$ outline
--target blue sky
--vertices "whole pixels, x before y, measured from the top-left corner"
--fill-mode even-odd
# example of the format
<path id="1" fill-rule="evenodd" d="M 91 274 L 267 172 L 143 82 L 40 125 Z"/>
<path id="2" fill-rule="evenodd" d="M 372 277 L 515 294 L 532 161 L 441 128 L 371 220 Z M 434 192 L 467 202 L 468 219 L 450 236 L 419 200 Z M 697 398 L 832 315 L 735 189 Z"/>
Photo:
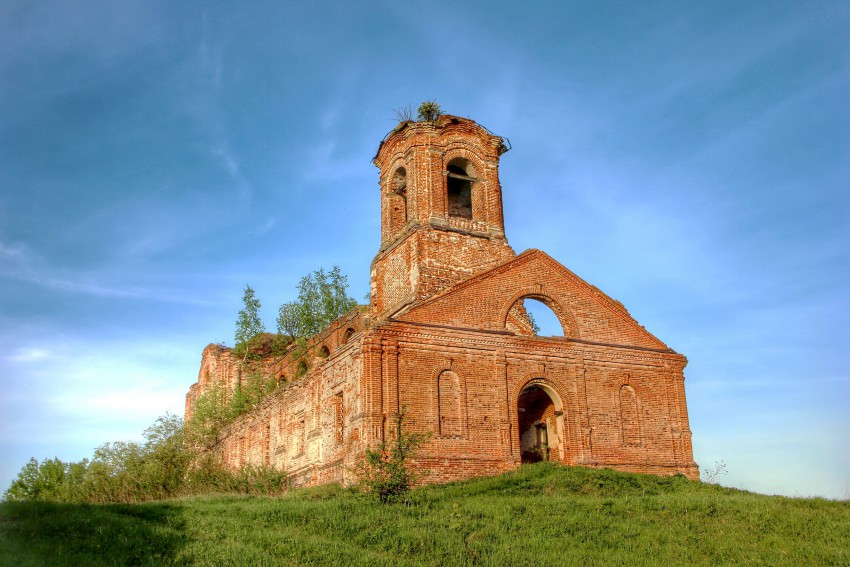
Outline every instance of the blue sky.
<path id="1" fill-rule="evenodd" d="M 80 460 L 103 442 L 135 438 L 166 410 L 182 414 L 185 391 L 196 379 L 202 347 L 211 342 L 231 343 L 244 285 L 255 287 L 267 326 L 272 328 L 278 305 L 293 298 L 298 278 L 320 266 L 340 265 L 359 301 L 368 290 L 369 264 L 379 245 L 378 172 L 370 162 L 381 139 L 395 125 L 393 109 L 434 98 L 450 113 L 472 118 L 513 143 L 501 164 L 507 235 L 516 252 L 538 247 L 627 307 L 640 323 L 690 360 L 685 376 L 696 461 L 705 468 L 725 461 L 724 484 L 769 493 L 850 498 L 850 80 L 850 6 L 845 2 L 303 2 L 11 2 L 0 4 L 0 341 L 0 484 L 4 490 L 29 457 Z"/>

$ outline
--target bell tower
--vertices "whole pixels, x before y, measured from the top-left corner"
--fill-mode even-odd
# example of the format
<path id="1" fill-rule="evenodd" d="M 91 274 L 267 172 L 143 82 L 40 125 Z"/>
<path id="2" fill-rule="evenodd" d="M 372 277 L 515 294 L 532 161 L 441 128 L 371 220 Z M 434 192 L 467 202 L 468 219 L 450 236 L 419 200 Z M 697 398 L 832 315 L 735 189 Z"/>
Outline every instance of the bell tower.
<path id="1" fill-rule="evenodd" d="M 507 142 L 469 119 L 442 114 L 433 121 L 400 123 L 381 143 L 373 162 L 380 170 L 381 245 L 371 267 L 371 298 L 373 317 L 382 319 L 404 310 L 407 306 L 432 296 L 452 285 L 484 271 L 514 256 L 505 236 L 501 189 L 498 174 L 499 157 L 508 150 Z"/>

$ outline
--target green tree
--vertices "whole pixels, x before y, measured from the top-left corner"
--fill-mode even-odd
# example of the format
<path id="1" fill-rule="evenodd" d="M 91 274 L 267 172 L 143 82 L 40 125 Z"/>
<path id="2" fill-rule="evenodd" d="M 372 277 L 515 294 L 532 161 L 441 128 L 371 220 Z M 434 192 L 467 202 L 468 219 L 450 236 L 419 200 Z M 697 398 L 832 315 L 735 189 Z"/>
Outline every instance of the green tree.
<path id="1" fill-rule="evenodd" d="M 301 310 L 297 302 L 289 302 L 282 305 L 279 309 L 279 315 L 277 320 L 278 324 L 278 333 L 286 335 L 292 340 L 303 336 Z"/>
<path id="2" fill-rule="evenodd" d="M 4 498 L 10 501 L 41 500 L 57 500 L 64 482 L 68 466 L 57 458 L 47 459 L 40 463 L 37 459 L 31 458 L 19 473 L 17 478 L 5 492 Z"/>
<path id="3" fill-rule="evenodd" d="M 277 323 L 279 333 L 288 335 L 293 338 L 308 338 L 319 332 L 336 319 L 352 309 L 357 305 L 355 300 L 347 295 L 348 277 L 342 274 L 338 266 L 335 266 L 328 272 L 321 268 L 302 278 L 298 286 L 298 298 L 293 302 L 286 303 L 280 307 Z"/>
<path id="4" fill-rule="evenodd" d="M 246 357 L 250 341 L 251 341 L 264 332 L 264 327 L 260 317 L 259 312 L 261 305 L 260 300 L 256 298 L 254 290 L 248 284 L 244 290 L 243 301 L 244 308 L 239 312 L 236 324 L 235 341 L 235 348 L 238 352 L 245 351 Z"/>

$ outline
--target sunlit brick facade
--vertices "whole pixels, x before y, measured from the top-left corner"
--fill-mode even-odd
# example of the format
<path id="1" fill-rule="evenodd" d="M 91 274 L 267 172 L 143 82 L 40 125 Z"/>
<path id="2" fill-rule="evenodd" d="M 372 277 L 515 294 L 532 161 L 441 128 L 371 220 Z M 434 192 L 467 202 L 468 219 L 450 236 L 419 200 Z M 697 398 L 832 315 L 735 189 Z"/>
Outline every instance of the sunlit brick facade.
<path id="1" fill-rule="evenodd" d="M 230 466 L 270 464 L 287 471 L 299 485 L 351 480 L 351 468 L 364 451 L 389 435 L 396 416 L 404 407 L 408 428 L 432 434 L 416 460 L 434 482 L 498 473 L 531 461 L 546 459 L 568 464 L 616 468 L 629 471 L 699 476 L 692 454 L 683 373 L 687 361 L 639 325 L 622 306 L 541 251 L 531 249 L 517 255 L 506 242 L 498 167 L 506 142 L 469 119 L 443 115 L 434 122 L 403 122 L 384 139 L 373 162 L 380 169 L 381 243 L 371 268 L 371 303 L 344 316 L 311 340 L 303 358 L 268 359 L 259 365 L 263 372 L 279 377 L 281 386 L 253 411 L 223 430 L 214 449 Z M 189 417 L 199 394 L 217 380 L 234 389 L 246 372 L 226 348 L 211 345 L 204 351 L 199 379 L 187 396 L 186 412 Z M 536 337 L 523 305 L 525 299 L 536 299 L 551 308 L 561 324 L 564 336 Z"/>

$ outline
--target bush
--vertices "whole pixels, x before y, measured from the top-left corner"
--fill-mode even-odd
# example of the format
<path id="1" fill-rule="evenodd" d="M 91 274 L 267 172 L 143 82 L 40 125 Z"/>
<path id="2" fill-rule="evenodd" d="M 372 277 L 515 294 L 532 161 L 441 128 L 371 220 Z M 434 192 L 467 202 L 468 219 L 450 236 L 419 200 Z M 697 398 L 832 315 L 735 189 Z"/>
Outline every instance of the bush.
<path id="1" fill-rule="evenodd" d="M 230 469 L 225 467 L 212 455 L 208 453 L 197 459 L 186 476 L 184 493 L 189 494 L 230 493 L 257 495 L 280 495 L 290 488 L 290 482 L 285 472 L 267 466 L 257 467 L 250 465 L 245 466 L 239 469 Z"/>
<path id="2" fill-rule="evenodd" d="M 65 463 L 58 459 L 49 459 L 40 463 L 34 457 L 25 465 L 4 495 L 8 501 L 49 501 L 67 503 L 132 503 L 162 499 L 191 494 L 202 494 L 212 492 L 227 492 L 245 494 L 280 494 L 288 488 L 287 478 L 284 472 L 268 467 L 246 467 L 236 470 L 227 469 L 208 454 L 202 457 L 189 445 L 184 443 L 184 425 L 181 418 L 167 413 L 144 432 L 144 442 L 116 442 L 103 444 L 96 449 L 92 459 L 74 463 Z"/>
<path id="3" fill-rule="evenodd" d="M 417 433 L 406 433 L 403 428 L 406 411 L 402 410 L 396 419 L 395 433 L 389 443 L 382 441 L 376 449 L 366 449 L 363 459 L 355 466 L 354 473 L 358 480 L 358 485 L 363 492 L 377 496 L 381 503 L 393 502 L 406 492 L 424 473 L 410 470 L 409 460 L 414 457 L 420 446 L 428 439 L 429 435 Z"/>
<path id="4" fill-rule="evenodd" d="M 442 111 L 438 103 L 434 101 L 425 101 L 420 106 L 418 110 L 418 117 L 420 121 L 433 122 L 439 117 Z"/>

